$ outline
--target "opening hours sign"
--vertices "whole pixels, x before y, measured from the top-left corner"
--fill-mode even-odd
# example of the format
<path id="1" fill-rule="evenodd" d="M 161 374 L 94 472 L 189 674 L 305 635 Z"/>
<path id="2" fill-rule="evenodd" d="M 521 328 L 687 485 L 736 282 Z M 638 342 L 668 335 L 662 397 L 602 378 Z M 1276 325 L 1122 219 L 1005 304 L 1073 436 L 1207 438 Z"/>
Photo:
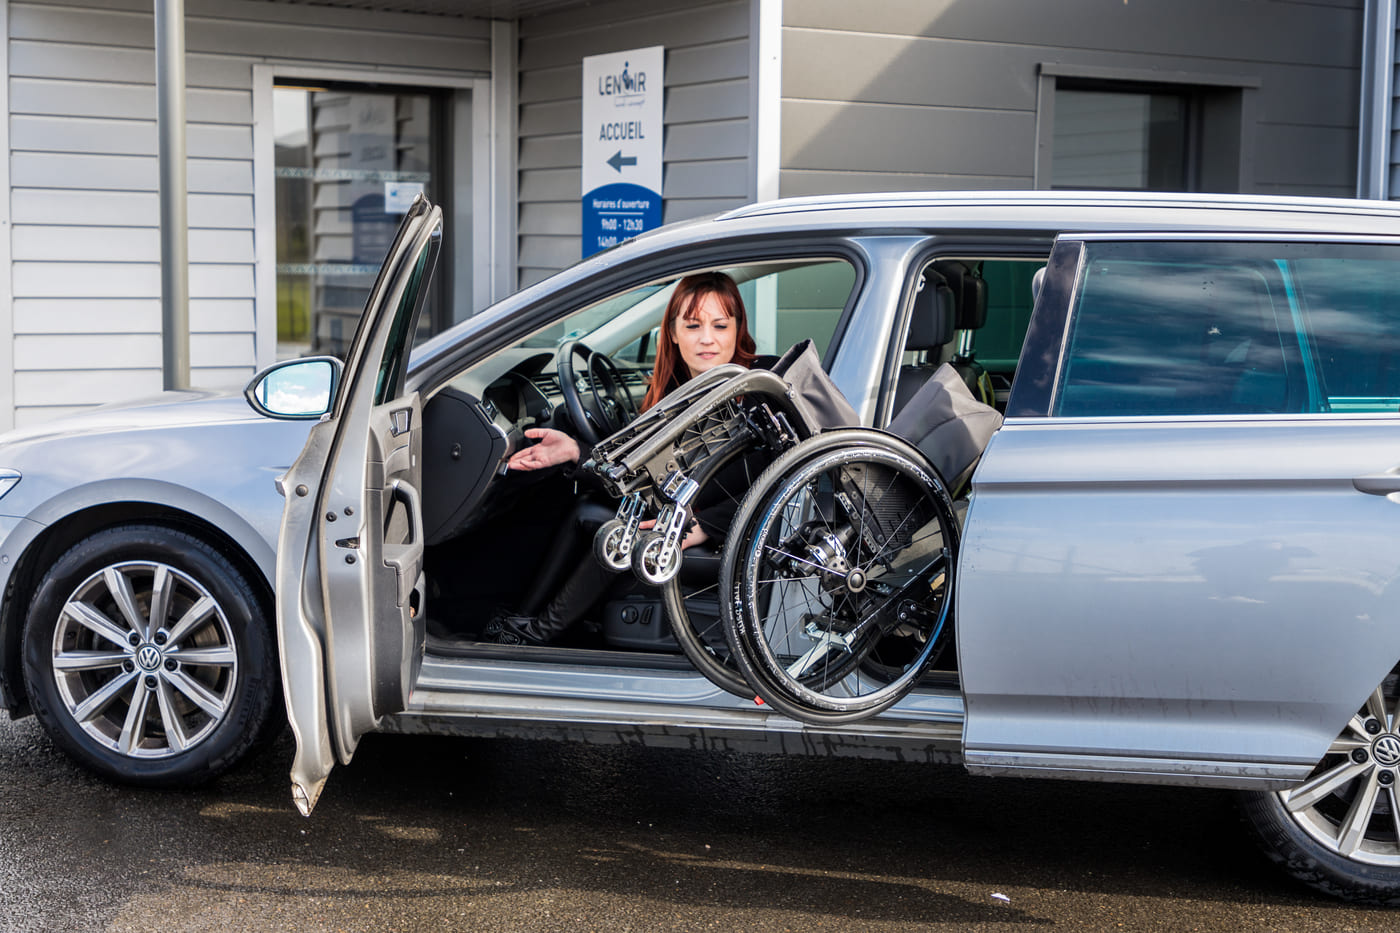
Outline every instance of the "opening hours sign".
<path id="1" fill-rule="evenodd" d="M 582 256 L 591 255 L 661 224 L 664 47 L 658 46 L 583 58 L 582 181 Z"/>

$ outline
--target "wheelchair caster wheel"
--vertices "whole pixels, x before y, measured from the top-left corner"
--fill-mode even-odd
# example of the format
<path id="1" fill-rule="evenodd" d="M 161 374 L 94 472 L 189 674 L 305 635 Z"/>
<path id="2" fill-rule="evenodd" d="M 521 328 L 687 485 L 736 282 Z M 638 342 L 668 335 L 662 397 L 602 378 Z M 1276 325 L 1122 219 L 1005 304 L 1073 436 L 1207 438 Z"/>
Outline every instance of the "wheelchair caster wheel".
<path id="1" fill-rule="evenodd" d="M 633 550 L 631 564 L 634 574 L 645 583 L 656 586 L 662 585 L 674 577 L 679 570 L 681 558 L 680 547 L 673 548 L 669 558 L 664 565 L 661 563 L 664 540 L 662 533 L 647 531 L 639 537 Z"/>
<path id="2" fill-rule="evenodd" d="M 612 519 L 601 525 L 594 537 L 594 555 L 601 565 L 615 572 L 625 571 L 631 563 L 629 554 L 621 549 L 626 524 L 619 519 Z"/>

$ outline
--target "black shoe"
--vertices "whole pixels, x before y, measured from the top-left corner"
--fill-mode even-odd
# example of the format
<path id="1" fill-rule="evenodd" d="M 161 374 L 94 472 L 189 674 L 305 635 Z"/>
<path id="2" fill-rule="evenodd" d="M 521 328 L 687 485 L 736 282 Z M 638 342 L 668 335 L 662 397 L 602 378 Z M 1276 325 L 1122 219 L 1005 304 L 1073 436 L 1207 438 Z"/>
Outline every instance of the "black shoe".
<path id="1" fill-rule="evenodd" d="M 492 619 L 483 632 L 483 641 L 506 645 L 543 645 L 547 642 L 537 634 L 535 629 L 536 619 L 532 616 L 503 614 Z"/>

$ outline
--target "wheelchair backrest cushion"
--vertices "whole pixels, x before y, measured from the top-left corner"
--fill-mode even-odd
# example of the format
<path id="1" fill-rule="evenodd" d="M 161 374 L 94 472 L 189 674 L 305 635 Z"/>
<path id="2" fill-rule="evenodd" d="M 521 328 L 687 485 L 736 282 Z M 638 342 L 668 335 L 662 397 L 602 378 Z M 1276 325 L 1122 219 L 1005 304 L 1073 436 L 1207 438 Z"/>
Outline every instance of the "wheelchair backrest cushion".
<path id="1" fill-rule="evenodd" d="M 795 390 L 794 403 L 813 433 L 824 429 L 859 426 L 860 422 L 855 410 L 822 367 L 820 358 L 811 339 L 805 339 L 788 350 L 770 369 L 782 378 Z"/>
<path id="2" fill-rule="evenodd" d="M 917 446 L 938 470 L 951 491 L 957 495 L 971 476 L 978 459 L 1003 420 L 996 409 L 975 399 L 960 375 L 950 364 L 943 363 L 889 424 L 887 430 Z"/>

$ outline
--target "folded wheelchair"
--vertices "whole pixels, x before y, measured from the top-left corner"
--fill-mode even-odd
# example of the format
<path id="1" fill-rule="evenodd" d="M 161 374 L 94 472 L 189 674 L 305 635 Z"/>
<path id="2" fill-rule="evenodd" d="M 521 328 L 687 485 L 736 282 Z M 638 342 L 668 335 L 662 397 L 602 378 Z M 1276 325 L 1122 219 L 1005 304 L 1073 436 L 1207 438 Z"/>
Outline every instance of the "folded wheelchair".
<path id="1" fill-rule="evenodd" d="M 952 636 L 949 621 L 959 531 L 953 500 L 939 468 L 912 442 L 887 432 L 855 427 L 856 415 L 823 373 L 814 350 L 800 344 L 770 370 L 720 366 L 682 386 L 627 427 L 597 445 L 586 465 L 621 502 L 616 517 L 597 531 L 595 556 L 614 571 L 630 567 L 642 581 L 661 587 L 673 634 L 690 661 L 716 684 L 740 696 L 757 697 L 778 711 L 800 720 L 830 724 L 865 718 L 892 705 L 916 684 Z M 734 502 L 728 534 L 720 553 L 680 547 L 696 505 L 717 497 Z M 955 373 L 951 377 L 968 403 L 992 412 L 972 399 Z M 947 390 L 931 379 L 929 392 Z"/>

